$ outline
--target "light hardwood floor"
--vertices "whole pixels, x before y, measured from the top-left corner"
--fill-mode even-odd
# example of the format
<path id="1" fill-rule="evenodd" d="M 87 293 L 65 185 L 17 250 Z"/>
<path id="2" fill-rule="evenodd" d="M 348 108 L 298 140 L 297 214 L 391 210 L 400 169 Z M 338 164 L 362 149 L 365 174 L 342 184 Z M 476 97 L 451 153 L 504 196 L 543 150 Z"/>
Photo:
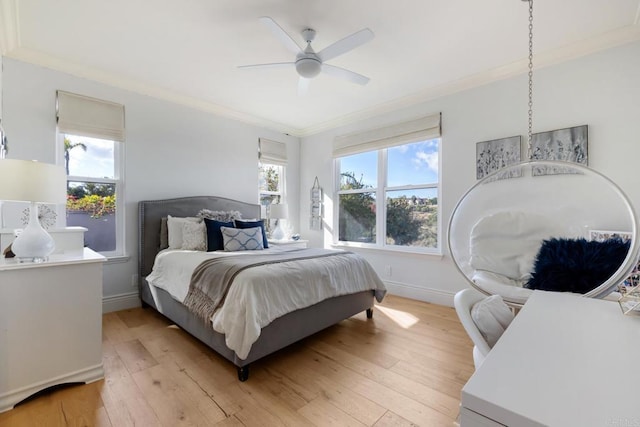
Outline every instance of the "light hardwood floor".
<path id="1" fill-rule="evenodd" d="M 364 313 L 355 316 L 253 364 L 248 382 L 239 383 L 233 366 L 151 309 L 135 309 L 105 314 L 103 318 L 103 346 L 105 379 L 88 385 L 76 385 L 45 394 L 0 415 L 0 426 L 208 426 L 427 426 L 452 426 L 457 416 L 461 388 L 473 372 L 472 346 L 453 309 L 388 295 L 382 304 L 376 307 L 373 319 L 367 320 Z"/>

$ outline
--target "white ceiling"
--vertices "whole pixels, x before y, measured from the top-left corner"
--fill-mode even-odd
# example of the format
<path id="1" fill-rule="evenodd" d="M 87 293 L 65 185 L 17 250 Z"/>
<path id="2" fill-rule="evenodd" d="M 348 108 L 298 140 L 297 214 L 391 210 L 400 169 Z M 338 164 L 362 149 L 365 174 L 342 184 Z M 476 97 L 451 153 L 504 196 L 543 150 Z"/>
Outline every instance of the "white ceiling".
<path id="1" fill-rule="evenodd" d="M 4 55 L 142 93 L 301 136 L 523 72 L 526 68 L 528 19 L 527 3 L 518 0 L 111 0 L 0 0 L 0 47 Z M 543 66 L 602 49 L 640 39 L 639 0 L 535 0 L 535 65 Z M 366 26 L 376 34 L 373 41 L 328 62 L 372 78 L 364 87 L 321 74 L 313 80 L 306 96 L 297 96 L 297 76 L 294 69 L 236 69 L 243 64 L 293 61 L 292 55 L 257 18 L 269 15 L 302 45 L 301 30 L 309 26 L 318 32 L 313 45 L 316 51 Z"/>

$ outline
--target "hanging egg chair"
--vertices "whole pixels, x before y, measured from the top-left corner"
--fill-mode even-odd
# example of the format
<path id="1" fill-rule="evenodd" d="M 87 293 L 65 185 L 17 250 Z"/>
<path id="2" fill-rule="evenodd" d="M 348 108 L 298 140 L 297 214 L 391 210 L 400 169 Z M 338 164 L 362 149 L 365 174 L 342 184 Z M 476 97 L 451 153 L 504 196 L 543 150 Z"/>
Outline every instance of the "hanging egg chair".
<path id="1" fill-rule="evenodd" d="M 616 184 L 605 176 L 582 165 L 555 161 L 531 161 L 506 167 L 480 180 L 464 194 L 453 211 L 448 230 L 448 246 L 456 266 L 474 288 L 488 295 L 500 294 L 507 303 L 517 306 L 523 304 L 534 289 L 580 292 L 589 297 L 602 298 L 611 293 L 631 273 L 637 262 L 640 249 L 637 238 L 638 224 L 634 208 L 626 195 Z M 542 286 L 534 280 L 538 277 L 545 282 Z"/>
<path id="2" fill-rule="evenodd" d="M 529 95 L 527 155 L 530 160 L 505 167 L 481 179 L 464 194 L 453 210 L 448 229 L 448 247 L 455 265 L 473 287 L 487 295 L 500 295 L 506 303 L 516 307 L 524 304 L 534 289 L 580 293 L 587 297 L 604 298 L 613 292 L 637 266 L 640 249 L 638 238 L 638 220 L 630 200 L 616 184 L 604 175 L 578 163 L 536 159 L 532 151 L 533 0 L 523 0 L 529 4 Z"/>

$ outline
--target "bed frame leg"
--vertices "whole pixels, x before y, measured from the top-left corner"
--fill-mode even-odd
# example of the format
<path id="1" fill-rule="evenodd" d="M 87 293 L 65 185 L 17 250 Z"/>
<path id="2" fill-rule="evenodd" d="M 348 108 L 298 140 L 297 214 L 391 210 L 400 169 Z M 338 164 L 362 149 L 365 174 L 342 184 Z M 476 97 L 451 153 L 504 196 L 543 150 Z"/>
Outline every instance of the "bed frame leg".
<path id="1" fill-rule="evenodd" d="M 373 308 L 369 308 L 367 309 L 366 310 L 366 315 L 367 319 L 372 319 L 373 317 Z"/>
<path id="2" fill-rule="evenodd" d="M 247 366 L 239 367 L 237 369 L 238 377 L 239 381 L 244 382 L 249 378 L 249 365 L 245 365 Z"/>

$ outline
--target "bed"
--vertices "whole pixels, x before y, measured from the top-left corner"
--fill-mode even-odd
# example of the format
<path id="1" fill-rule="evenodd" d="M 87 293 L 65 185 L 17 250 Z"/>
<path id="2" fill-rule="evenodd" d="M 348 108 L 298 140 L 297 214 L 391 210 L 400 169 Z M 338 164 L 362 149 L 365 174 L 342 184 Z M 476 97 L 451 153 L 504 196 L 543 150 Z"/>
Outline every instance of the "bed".
<path id="1" fill-rule="evenodd" d="M 379 300 L 384 296 L 384 286 L 376 275 L 369 289 L 327 298 L 306 307 L 297 309 L 274 319 L 260 329 L 258 338 L 250 346 L 250 350 L 240 357 L 237 352 L 228 346 L 225 334 L 215 331 L 211 322 L 203 322 L 202 318 L 190 310 L 167 289 L 151 285 L 147 279 L 152 272 L 157 255 L 164 256 L 165 251 L 161 251 L 161 225 L 169 215 L 175 217 L 194 217 L 201 209 L 208 209 L 212 211 L 237 211 L 245 218 L 260 218 L 260 206 L 230 199 L 211 196 L 195 196 L 189 197 L 139 202 L 139 251 L 138 255 L 140 295 L 143 307 L 151 307 L 169 319 L 235 365 L 237 368 L 239 381 L 246 381 L 249 376 L 249 367 L 251 363 L 308 336 L 361 312 L 366 311 L 368 319 L 372 317 L 375 297 Z"/>

